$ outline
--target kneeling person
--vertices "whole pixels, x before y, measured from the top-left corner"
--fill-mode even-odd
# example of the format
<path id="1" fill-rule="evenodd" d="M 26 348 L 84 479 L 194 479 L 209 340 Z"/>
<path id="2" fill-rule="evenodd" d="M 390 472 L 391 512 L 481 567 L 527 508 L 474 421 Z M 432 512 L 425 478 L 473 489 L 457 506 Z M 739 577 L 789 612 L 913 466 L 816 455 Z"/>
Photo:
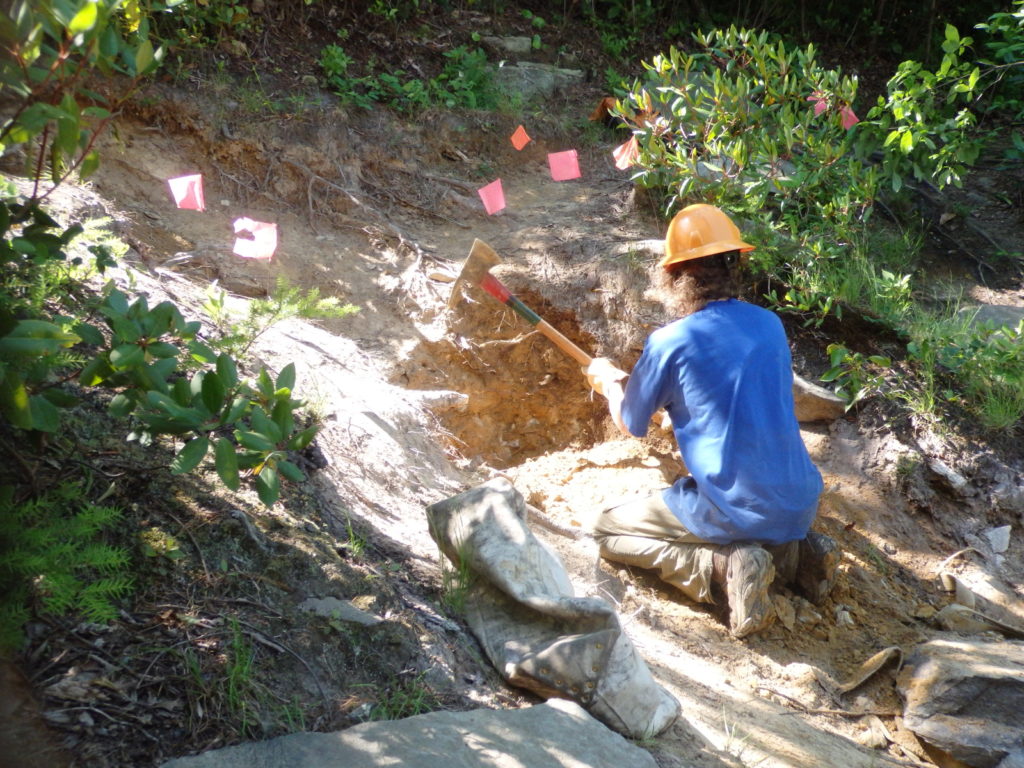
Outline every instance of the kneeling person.
<path id="1" fill-rule="evenodd" d="M 709 205 L 691 205 L 676 215 L 670 225 L 658 274 L 666 305 L 681 317 L 651 334 L 623 389 L 622 381 L 627 375 L 599 357 L 585 370 L 592 388 L 607 397 L 611 417 L 624 433 L 643 436 L 654 413 L 663 407 L 669 414 L 680 452 L 690 474 L 656 495 L 604 511 L 594 530 L 604 558 L 660 571 L 662 577 L 697 602 L 712 602 L 712 587 L 717 584 L 727 593 L 731 633 L 739 638 L 767 627 L 775 617 L 768 590 L 775 577 L 775 563 L 784 579 L 794 583 L 819 604 L 831 587 L 840 555 L 833 540 L 810 531 L 823 482 L 803 443 L 794 411 L 791 355 L 783 327 L 775 313 L 737 299 L 741 253 L 752 250 L 724 211 Z"/>

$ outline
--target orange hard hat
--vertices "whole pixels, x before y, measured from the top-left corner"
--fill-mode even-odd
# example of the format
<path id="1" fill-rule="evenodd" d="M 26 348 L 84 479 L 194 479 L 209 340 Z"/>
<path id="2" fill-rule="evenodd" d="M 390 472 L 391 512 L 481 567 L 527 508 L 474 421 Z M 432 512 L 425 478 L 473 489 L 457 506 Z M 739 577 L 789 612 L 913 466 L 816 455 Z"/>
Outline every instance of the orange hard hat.
<path id="1" fill-rule="evenodd" d="M 753 250 L 753 246 L 742 241 L 740 231 L 727 214 L 715 206 L 704 204 L 693 204 L 678 212 L 670 223 L 665 242 L 665 256 L 658 265 L 663 268 L 685 261 L 731 251 L 747 252 Z"/>

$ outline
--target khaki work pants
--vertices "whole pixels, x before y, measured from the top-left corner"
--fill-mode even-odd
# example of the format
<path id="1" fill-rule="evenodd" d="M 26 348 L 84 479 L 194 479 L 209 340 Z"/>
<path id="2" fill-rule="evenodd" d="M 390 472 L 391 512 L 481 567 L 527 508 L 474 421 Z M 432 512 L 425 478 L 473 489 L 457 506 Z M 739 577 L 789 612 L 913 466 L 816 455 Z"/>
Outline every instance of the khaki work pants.
<path id="1" fill-rule="evenodd" d="M 687 529 L 666 505 L 660 491 L 650 496 L 603 510 L 594 527 L 594 534 L 602 556 L 611 561 L 659 571 L 661 578 L 678 589 L 695 602 L 713 603 L 711 591 L 713 565 L 713 555 L 720 547 L 701 538 Z"/>

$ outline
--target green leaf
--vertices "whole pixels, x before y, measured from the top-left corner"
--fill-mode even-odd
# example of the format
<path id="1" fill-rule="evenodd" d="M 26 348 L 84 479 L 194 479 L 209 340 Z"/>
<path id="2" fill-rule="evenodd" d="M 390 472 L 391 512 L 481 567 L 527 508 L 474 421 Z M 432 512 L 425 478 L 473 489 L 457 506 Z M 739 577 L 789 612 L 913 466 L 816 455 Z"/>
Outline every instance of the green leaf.
<path id="1" fill-rule="evenodd" d="M 912 151 L 914 144 L 914 137 L 911 131 L 908 130 L 902 133 L 900 141 L 900 149 L 904 154 L 908 154 Z"/>
<path id="2" fill-rule="evenodd" d="M 300 451 L 307 447 L 314 439 L 319 429 L 317 426 L 312 426 L 300 432 L 290 439 L 288 444 L 288 448 L 296 451 Z"/>
<path id="3" fill-rule="evenodd" d="M 230 355 L 223 353 L 217 358 L 216 365 L 217 373 L 226 388 L 230 389 L 236 386 L 238 382 L 238 377 L 236 364 L 234 360 Z"/>
<path id="4" fill-rule="evenodd" d="M 219 413 L 224 403 L 225 389 L 218 375 L 212 371 L 208 371 L 203 378 L 201 390 L 202 400 L 205 406 L 214 414 Z"/>
<path id="5" fill-rule="evenodd" d="M 8 371 L 0 384 L 0 409 L 12 424 L 23 429 L 31 429 L 33 424 L 29 394 L 20 375 L 15 371 Z"/>
<path id="6" fill-rule="evenodd" d="M 137 373 L 141 375 L 147 388 L 156 390 L 165 394 L 169 394 L 169 389 L 167 381 L 168 377 L 176 370 L 177 362 L 174 358 L 166 358 L 157 361 L 149 365 L 143 365 L 136 369 Z"/>
<path id="7" fill-rule="evenodd" d="M 280 430 L 282 435 L 289 435 L 294 429 L 295 424 L 294 420 L 292 403 L 290 399 L 285 397 L 277 400 L 272 411 L 271 416 L 273 420 Z"/>
<path id="8" fill-rule="evenodd" d="M 0 339 L 0 356 L 9 357 L 17 355 L 25 355 L 38 358 L 58 353 L 62 345 L 53 339 L 41 338 L 31 338 L 8 336 Z"/>
<path id="9" fill-rule="evenodd" d="M 295 384 L 296 372 L 295 367 L 293 363 L 289 363 L 279 374 L 276 381 L 276 390 L 285 389 L 292 390 Z"/>
<path id="10" fill-rule="evenodd" d="M 196 361 L 205 364 L 210 364 L 215 362 L 217 358 L 217 354 L 207 346 L 197 341 L 190 341 L 187 345 L 192 358 Z"/>
<path id="11" fill-rule="evenodd" d="M 136 75 L 143 75 L 154 61 L 154 51 L 152 43 L 147 39 L 141 43 L 135 53 L 134 62 Z"/>
<path id="12" fill-rule="evenodd" d="M 152 344 L 148 345 L 147 350 L 153 357 L 160 358 L 169 358 L 176 357 L 179 351 L 177 347 L 172 344 L 165 342 L 157 342 Z"/>
<path id="13" fill-rule="evenodd" d="M 275 443 L 266 436 L 252 431 L 236 430 L 235 436 L 239 443 L 245 447 L 251 450 L 263 452 L 269 452 L 275 450 Z"/>
<path id="14" fill-rule="evenodd" d="M 220 422 L 225 425 L 230 425 L 235 423 L 242 417 L 249 406 L 250 400 L 245 397 L 240 396 L 235 398 L 228 412 Z"/>
<path id="15" fill-rule="evenodd" d="M 98 169 L 100 160 L 99 155 L 96 151 L 92 151 L 84 156 L 79 167 L 79 177 L 83 180 L 89 177 Z"/>
<path id="16" fill-rule="evenodd" d="M 195 469 L 205 456 L 209 448 L 209 440 L 205 435 L 191 439 L 187 442 L 175 457 L 170 466 L 172 474 L 185 474 Z"/>
<path id="17" fill-rule="evenodd" d="M 192 401 L 192 395 L 190 383 L 187 379 L 179 378 L 174 381 L 170 393 L 175 402 L 184 407 L 189 405 Z"/>
<path id="18" fill-rule="evenodd" d="M 256 479 L 256 485 L 257 493 L 261 501 L 268 507 L 273 505 L 279 497 L 280 489 L 279 477 L 276 469 L 269 466 L 265 466 Z"/>
<path id="19" fill-rule="evenodd" d="M 289 461 L 285 460 L 280 460 L 277 465 L 280 472 L 286 479 L 295 482 L 302 482 L 306 480 L 306 476 L 296 465 Z"/>
<path id="20" fill-rule="evenodd" d="M 87 387 L 91 387 L 99 385 L 113 374 L 113 370 L 110 366 L 105 356 L 98 356 L 90 361 L 83 369 L 79 375 L 79 383 Z"/>
<path id="21" fill-rule="evenodd" d="M 124 393 L 117 393 L 111 400 L 108 407 L 109 412 L 116 417 L 123 418 L 127 416 L 136 405 L 135 400 Z"/>
<path id="22" fill-rule="evenodd" d="M 145 363 L 145 355 L 143 349 L 139 346 L 135 344 L 123 344 L 110 351 L 110 363 L 114 370 L 125 370 Z"/>
<path id="23" fill-rule="evenodd" d="M 272 397 L 274 393 L 274 386 L 265 368 L 262 368 L 257 378 L 257 385 L 261 394 L 268 398 Z"/>
<path id="24" fill-rule="evenodd" d="M 234 491 L 238 489 L 240 485 L 237 457 L 234 444 L 225 438 L 221 438 L 215 444 L 215 463 L 218 474 L 225 486 Z"/>
<path id="25" fill-rule="evenodd" d="M 81 402 L 79 398 L 63 390 L 55 388 L 50 388 L 43 391 L 40 395 L 59 408 L 66 408 L 74 406 Z"/>
<path id="26" fill-rule="evenodd" d="M 96 326 L 86 323 L 78 323 L 73 326 L 73 330 L 81 339 L 85 343 L 96 346 L 102 346 L 104 343 L 104 338 L 102 333 Z"/>
<path id="27" fill-rule="evenodd" d="M 257 406 L 253 408 L 250 419 L 253 430 L 265 436 L 275 445 L 281 441 L 283 437 L 283 433 L 277 424 L 271 419 L 266 414 L 262 408 Z"/>
<path id="28" fill-rule="evenodd" d="M 75 35 L 89 31 L 95 27 L 98 17 L 96 2 L 89 1 L 77 12 L 68 25 L 68 30 L 70 34 Z"/>
<path id="29" fill-rule="evenodd" d="M 60 414 L 58 408 L 52 403 L 41 395 L 32 395 L 29 399 L 29 405 L 32 421 L 32 427 L 37 430 L 47 432 L 57 432 L 60 427 Z"/>
<path id="30" fill-rule="evenodd" d="M 108 317 L 119 316 L 123 316 L 127 314 L 129 308 L 126 295 L 121 291 L 114 289 L 107 296 L 105 304 L 113 314 L 109 314 Z"/>

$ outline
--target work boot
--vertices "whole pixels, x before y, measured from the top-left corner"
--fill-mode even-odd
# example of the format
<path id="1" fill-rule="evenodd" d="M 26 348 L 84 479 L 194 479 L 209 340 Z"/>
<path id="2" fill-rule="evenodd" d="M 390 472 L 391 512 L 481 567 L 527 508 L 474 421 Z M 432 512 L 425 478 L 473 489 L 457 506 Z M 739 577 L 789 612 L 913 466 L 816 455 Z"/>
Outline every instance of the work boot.
<path id="1" fill-rule="evenodd" d="M 841 552 L 835 540 L 826 535 L 811 531 L 799 544 L 799 565 L 796 581 L 797 586 L 807 599 L 816 605 L 821 605 L 831 592 L 836 580 L 838 566 L 841 559 Z"/>
<path id="2" fill-rule="evenodd" d="M 776 575 L 771 555 L 759 545 L 734 545 L 729 548 L 725 584 L 728 603 L 730 632 L 734 637 L 741 638 L 766 628 L 775 620 L 775 610 L 768 591 Z"/>

